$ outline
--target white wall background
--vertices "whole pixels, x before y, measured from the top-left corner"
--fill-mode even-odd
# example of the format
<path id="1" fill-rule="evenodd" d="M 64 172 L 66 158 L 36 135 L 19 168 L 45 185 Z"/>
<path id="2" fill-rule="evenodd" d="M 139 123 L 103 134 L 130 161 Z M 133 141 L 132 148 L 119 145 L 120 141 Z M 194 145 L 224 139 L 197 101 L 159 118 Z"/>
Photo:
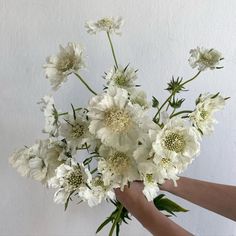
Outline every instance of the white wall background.
<path id="1" fill-rule="evenodd" d="M 231 97 L 224 111 L 218 115 L 219 123 L 213 136 L 205 139 L 202 146 L 202 153 L 184 175 L 210 181 L 236 185 L 236 126 L 235 122 L 236 110 L 236 10 L 236 0 L 230 0 L 125 0 L 99 0 L 0 0 L 0 154 L 0 235 L 15 236 L 22 235 L 37 236 L 41 235 L 46 236 L 60 235 L 67 236 L 87 236 L 94 235 L 96 228 L 112 209 L 110 205 L 104 204 L 95 208 L 91 209 L 84 205 L 77 206 L 72 204 L 65 213 L 62 206 L 54 204 L 52 200 L 53 193 L 45 189 L 39 184 L 27 179 L 22 178 L 8 165 L 8 157 L 14 148 L 19 148 L 24 145 L 31 145 L 38 138 L 43 136 L 40 132 L 44 124 L 44 119 L 36 103 L 42 96 L 50 92 L 49 82 L 44 79 L 44 75 L 41 67 L 44 63 L 45 57 L 56 52 L 58 44 L 65 44 L 69 41 L 75 41 L 82 42 L 86 48 L 87 54 L 88 71 L 84 73 L 88 79 L 89 83 L 98 90 L 102 87 L 100 76 L 112 65 L 112 60 L 105 34 L 94 36 L 87 35 L 83 26 L 85 21 L 91 19 L 96 19 L 102 16 L 123 16 L 126 20 L 122 37 L 115 37 L 114 41 L 119 61 L 124 64 L 130 62 L 134 67 L 139 68 L 139 82 L 148 93 L 150 98 L 152 94 L 164 98 L 167 94 L 163 89 L 172 75 L 190 77 L 194 72 L 187 63 L 189 49 L 198 46 L 213 47 L 223 52 L 225 58 L 223 70 L 206 72 L 188 87 L 193 90 L 185 95 L 189 99 L 187 106 L 193 105 L 195 97 L 202 91 L 219 92 Z M 236 223 L 177 198 L 170 196 L 191 211 L 180 215 L 174 220 L 195 234 L 202 236 L 223 236 L 236 235 Z M 56 102 L 64 110 L 68 109 L 70 103 L 77 104 L 86 104 L 89 94 L 79 83 L 76 79 L 70 79 L 59 91 L 56 97 Z M 131 224 L 123 227 L 121 235 L 129 236 L 134 235 L 144 236 L 149 234 L 134 219 Z M 105 230 L 99 235 L 107 235 Z"/>

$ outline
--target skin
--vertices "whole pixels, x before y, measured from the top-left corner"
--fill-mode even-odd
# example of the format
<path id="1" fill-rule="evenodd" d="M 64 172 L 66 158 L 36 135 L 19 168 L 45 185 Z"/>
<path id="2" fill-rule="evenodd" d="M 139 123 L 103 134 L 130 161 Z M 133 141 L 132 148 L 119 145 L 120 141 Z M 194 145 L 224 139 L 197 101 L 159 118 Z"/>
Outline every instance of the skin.
<path id="1" fill-rule="evenodd" d="M 150 232 L 155 236 L 188 236 L 192 235 L 184 229 L 172 221 L 164 215 L 158 210 L 156 208 L 153 202 L 148 202 L 142 192 L 143 188 L 143 185 L 140 181 L 131 183 L 129 188 L 125 186 L 124 192 L 119 189 L 115 189 L 116 197 L 131 214 Z"/>
<path id="2" fill-rule="evenodd" d="M 172 181 L 167 180 L 164 184 L 160 186 L 160 190 L 166 191 L 185 199 L 202 207 L 228 218 L 236 221 L 236 186 L 232 186 L 212 183 L 183 177 L 182 177 L 177 181 L 178 187 L 174 186 Z M 154 206 L 153 202 L 148 202 L 142 192 L 144 183 L 138 182 L 131 183 L 129 188 L 125 187 L 124 192 L 119 189 L 115 189 L 116 197 L 133 216 L 150 232 L 154 235 L 163 236 L 188 236 L 193 235 L 175 223 L 165 216 Z"/>
<path id="3" fill-rule="evenodd" d="M 223 216 L 232 220 L 236 221 L 236 186 L 234 186 L 212 183 L 208 182 L 184 177 L 181 177 L 177 182 L 178 186 L 174 187 L 173 183 L 170 181 L 166 181 L 160 188 L 165 191 L 167 191 L 175 195 L 185 199 L 202 207 L 219 214 Z"/>

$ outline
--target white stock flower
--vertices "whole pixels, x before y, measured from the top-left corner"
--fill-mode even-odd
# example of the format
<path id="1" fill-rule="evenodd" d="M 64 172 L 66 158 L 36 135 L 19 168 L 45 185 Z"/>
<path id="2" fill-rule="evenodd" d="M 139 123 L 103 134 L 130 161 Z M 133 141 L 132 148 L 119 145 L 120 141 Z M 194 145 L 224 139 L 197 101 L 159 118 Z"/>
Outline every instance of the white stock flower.
<path id="1" fill-rule="evenodd" d="M 123 190 L 124 186 L 128 184 L 128 182 L 131 182 L 139 179 L 139 177 L 136 164 L 131 151 L 125 152 L 116 150 L 116 149 L 102 145 L 101 146 L 99 150 L 99 154 L 101 157 L 98 162 L 98 170 L 102 175 L 102 179 L 104 183 L 105 186 L 119 187 Z"/>
<path id="2" fill-rule="evenodd" d="M 63 162 L 59 160 L 59 157 L 64 148 L 62 142 L 56 142 L 48 140 L 40 140 L 39 142 L 28 148 L 21 149 L 21 150 L 13 154 L 14 155 L 10 158 L 10 162 L 14 168 L 16 168 L 19 173 L 23 176 L 31 177 L 31 178 L 44 184 L 51 178 L 55 175 L 55 170 L 58 166 L 62 164 Z"/>
<path id="3" fill-rule="evenodd" d="M 46 77 L 50 82 L 53 89 L 56 90 L 67 80 L 67 76 L 72 73 L 78 73 L 80 69 L 85 67 L 83 56 L 83 50 L 80 44 L 73 43 L 69 42 L 65 48 L 61 46 L 60 47 L 60 52 L 55 56 L 48 57 L 46 60 L 47 64 L 44 65 Z"/>
<path id="4" fill-rule="evenodd" d="M 85 187 L 80 187 L 79 191 L 79 195 L 82 199 L 83 201 L 87 201 L 89 206 L 91 207 L 95 206 L 99 204 L 104 200 L 109 199 L 115 200 L 115 195 L 114 191 L 110 188 L 106 186 L 104 186 L 104 183 L 100 176 L 97 176 L 92 179 L 93 180 L 88 181 L 88 186 L 90 187 L 84 186 Z"/>
<path id="5" fill-rule="evenodd" d="M 217 94 L 216 95 L 210 94 L 202 94 L 204 95 L 200 95 L 196 103 L 197 103 L 196 108 L 193 112 L 189 114 L 189 117 L 193 124 L 197 129 L 199 129 L 202 134 L 207 135 L 211 134 L 214 130 L 214 126 L 217 122 L 214 117 L 214 113 L 219 110 L 223 108 L 225 104 L 225 100 L 221 95 Z"/>
<path id="6" fill-rule="evenodd" d="M 75 113 L 73 114 L 69 114 L 64 118 L 65 122 L 61 124 L 59 131 L 60 135 L 67 139 L 66 140 L 69 146 L 73 148 L 73 149 L 80 148 L 84 145 L 87 144 L 87 148 L 89 146 L 94 146 L 95 144 L 95 139 L 91 134 L 88 129 L 89 123 L 87 119 L 86 120 L 86 115 L 84 114 L 80 111 L 75 111 Z"/>
<path id="7" fill-rule="evenodd" d="M 41 106 L 41 110 L 44 114 L 45 120 L 45 126 L 43 130 L 43 132 L 47 133 L 51 136 L 55 137 L 58 136 L 58 129 L 60 125 L 60 123 L 58 119 L 58 113 L 55 107 L 55 103 L 53 97 L 51 96 L 45 95 L 38 104 L 42 105 Z"/>
<path id="8" fill-rule="evenodd" d="M 164 157 L 164 159 L 168 151 L 168 159 L 170 155 L 172 157 L 171 159 L 176 157 L 179 160 L 177 169 L 181 170 L 185 169 L 188 164 L 191 163 L 194 157 L 199 154 L 200 150 L 200 145 L 199 141 L 200 137 L 199 133 L 196 128 L 189 126 L 185 124 L 184 120 L 178 117 L 174 117 L 167 122 L 162 130 L 158 133 L 155 141 L 153 144 L 153 148 L 157 156 Z"/>
<path id="9" fill-rule="evenodd" d="M 115 67 L 113 68 L 106 74 L 105 78 L 108 86 L 115 86 L 126 89 L 130 89 L 135 87 L 135 81 L 137 78 L 136 72 L 134 69 L 127 66 L 124 68 L 120 66 L 117 68 Z"/>
<path id="10" fill-rule="evenodd" d="M 92 177 L 89 171 L 81 164 L 76 163 L 72 158 L 70 164 L 62 164 L 55 170 L 56 174 L 53 178 L 51 178 L 48 182 L 49 187 L 54 188 L 58 188 L 54 195 L 54 202 L 61 204 L 67 203 L 66 202 L 68 198 L 73 192 L 78 191 L 80 187 L 84 187 L 89 178 L 93 178 Z"/>
<path id="11" fill-rule="evenodd" d="M 136 143 L 141 131 L 140 125 L 143 121 L 143 111 L 140 106 L 132 104 L 129 99 L 128 92 L 123 89 L 115 87 L 110 87 L 107 92 L 101 95 L 92 98 L 89 104 L 88 111 L 89 109 L 88 115 L 91 121 L 89 128 L 90 132 L 100 139 L 102 143 L 115 148 L 123 150 L 128 150 L 131 148 L 135 148 Z"/>
<path id="12" fill-rule="evenodd" d="M 215 69 L 221 60 L 223 59 L 221 53 L 214 49 L 207 49 L 198 47 L 195 49 L 190 50 L 190 54 L 189 63 L 192 68 L 194 68 L 198 67 L 199 72 L 200 71 L 203 71 L 207 69 L 207 68 L 211 69 Z"/>
<path id="13" fill-rule="evenodd" d="M 95 22 L 93 21 L 89 21 L 85 23 L 85 27 L 86 27 L 88 33 L 92 34 L 96 34 L 98 32 L 104 31 L 111 34 L 114 33 L 119 35 L 121 34 L 120 29 L 124 22 L 122 18 L 120 17 L 116 18 L 112 17 L 105 17 Z"/>

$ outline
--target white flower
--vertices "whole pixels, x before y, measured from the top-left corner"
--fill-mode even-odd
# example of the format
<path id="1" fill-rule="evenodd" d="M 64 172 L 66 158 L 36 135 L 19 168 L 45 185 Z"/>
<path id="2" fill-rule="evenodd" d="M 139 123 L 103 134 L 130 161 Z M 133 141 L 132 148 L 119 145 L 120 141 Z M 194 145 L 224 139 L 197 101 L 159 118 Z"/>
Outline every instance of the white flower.
<path id="1" fill-rule="evenodd" d="M 51 96 L 45 95 L 38 104 L 41 104 L 41 110 L 44 114 L 45 120 L 45 126 L 43 130 L 43 132 L 47 133 L 51 136 L 55 137 L 58 136 L 58 129 L 60 125 L 60 123 L 58 119 L 58 113 L 55 107 L 55 103 L 53 97 Z"/>
<path id="2" fill-rule="evenodd" d="M 137 79 L 136 71 L 132 68 L 130 68 L 127 66 L 124 68 L 120 66 L 119 67 L 119 68 L 114 67 L 106 74 L 105 78 L 107 81 L 107 85 L 110 86 L 115 86 L 126 89 L 130 89 L 136 86 L 135 84 L 135 80 Z"/>
<path id="3" fill-rule="evenodd" d="M 104 186 L 104 183 L 100 176 L 97 176 L 92 179 L 93 180 L 88 181 L 88 186 L 90 187 L 84 186 L 85 187 L 80 187 L 79 191 L 79 195 L 82 199 L 83 201 L 87 201 L 89 206 L 91 207 L 95 206 L 99 204 L 104 200 L 110 199 L 115 200 L 115 195 L 114 191 L 110 188 L 106 186 Z"/>
<path id="4" fill-rule="evenodd" d="M 55 174 L 55 170 L 58 166 L 62 164 L 63 162 L 59 160 L 59 157 L 64 148 L 62 142 L 55 142 L 48 140 L 40 140 L 39 142 L 28 148 L 21 149 L 21 150 L 13 154 L 14 155 L 10 158 L 10 162 L 14 168 L 16 168 L 19 173 L 23 176 L 31 177 L 34 180 L 42 182 L 43 184 L 47 183 L 48 179 L 52 178 Z"/>
<path id="5" fill-rule="evenodd" d="M 45 68 L 46 78 L 49 79 L 53 89 L 56 90 L 67 80 L 67 76 L 72 73 L 78 73 L 80 69 L 85 67 L 83 56 L 83 50 L 80 44 L 72 43 L 70 41 L 64 49 L 61 45 L 60 48 L 60 52 L 55 56 L 51 56 L 46 59 L 47 63 L 44 67 Z"/>
<path id="6" fill-rule="evenodd" d="M 198 155 L 200 151 L 200 145 L 199 140 L 200 138 L 199 133 L 196 128 L 187 126 L 184 121 L 184 120 L 178 117 L 174 117 L 167 122 L 162 130 L 158 133 L 155 141 L 153 144 L 153 148 L 157 156 L 164 157 L 168 151 L 169 153 L 168 157 L 173 154 L 173 158 L 175 157 L 179 159 L 179 164 L 178 169 L 182 170 L 185 169 L 188 164 L 191 163 L 194 156 Z"/>
<path id="7" fill-rule="evenodd" d="M 16 169 L 21 176 L 28 177 L 30 173 L 29 160 L 31 156 L 30 153 L 30 149 L 25 147 L 26 148 L 23 148 L 14 152 L 9 159 L 9 163 L 13 166 L 12 167 Z"/>
<path id="8" fill-rule="evenodd" d="M 93 178 L 92 177 L 89 171 L 81 164 L 76 163 L 72 158 L 70 164 L 61 164 L 56 170 L 56 176 L 55 176 L 48 181 L 48 183 L 49 187 L 54 188 L 60 188 L 55 192 L 54 196 L 54 200 L 56 203 L 60 203 L 62 204 L 66 203 L 66 202 L 68 198 L 73 192 L 78 191 L 80 187 L 84 187 L 89 178 Z"/>
<path id="9" fill-rule="evenodd" d="M 203 94 L 205 95 L 200 95 L 197 101 L 196 109 L 190 114 L 189 115 L 190 119 L 195 127 L 200 130 L 201 134 L 208 135 L 212 133 L 214 129 L 214 124 L 218 123 L 217 122 L 214 117 L 214 113 L 219 110 L 223 108 L 225 104 L 225 100 L 222 96 L 218 94 L 214 95 L 210 94 Z"/>
<path id="10" fill-rule="evenodd" d="M 149 102 L 147 100 L 147 96 L 145 92 L 141 90 L 142 91 L 135 89 L 131 89 L 133 90 L 129 90 L 130 94 L 130 99 L 132 103 L 133 104 L 137 104 L 143 108 L 144 109 L 148 109 L 150 106 Z"/>
<path id="11" fill-rule="evenodd" d="M 140 144 L 134 153 L 134 157 L 136 161 L 138 169 L 144 183 L 144 188 L 143 192 L 149 201 L 153 200 L 156 197 L 159 190 L 158 184 L 163 184 L 166 179 L 170 179 L 174 181 L 174 182 L 178 179 L 177 175 L 179 171 L 175 165 L 172 161 L 175 161 L 170 157 L 175 156 L 172 152 L 169 156 L 165 155 L 161 156 L 157 156 L 152 146 L 152 145 L 156 138 L 158 132 L 161 132 L 157 130 L 150 130 L 148 135 L 143 136 L 142 140 L 140 140 Z"/>
<path id="12" fill-rule="evenodd" d="M 99 150 L 99 155 L 100 153 L 101 158 L 98 162 L 98 170 L 102 175 L 102 179 L 104 183 L 105 186 L 110 186 L 111 184 L 114 188 L 119 187 L 123 190 L 124 186 L 128 184 L 128 182 L 134 181 L 139 179 L 139 177 L 137 169 L 136 164 L 132 155 L 132 152 L 128 151 L 128 152 L 119 151 L 113 148 L 102 145 Z"/>
<path id="13" fill-rule="evenodd" d="M 95 22 L 91 21 L 89 21 L 85 23 L 85 27 L 87 28 L 87 32 L 91 34 L 96 34 L 97 32 L 104 31 L 111 34 L 112 33 L 118 34 L 119 35 L 121 34 L 120 29 L 124 22 L 122 18 L 120 17 L 116 18 L 112 17 L 105 17 L 107 18 L 103 18 Z"/>
<path id="14" fill-rule="evenodd" d="M 65 122 L 61 124 L 59 131 L 60 135 L 67 139 L 66 140 L 69 146 L 73 149 L 80 148 L 84 145 L 90 146 L 94 146 L 95 144 L 95 139 L 91 134 L 88 129 L 89 123 L 87 119 L 86 120 L 86 115 L 84 114 L 80 111 L 76 111 L 72 114 L 69 114 L 64 118 Z"/>
<path id="15" fill-rule="evenodd" d="M 134 149 L 141 131 L 140 127 L 140 123 L 142 123 L 143 115 L 143 111 L 140 106 L 132 104 L 129 99 L 128 93 L 126 90 L 114 87 L 110 87 L 107 92 L 101 95 L 93 97 L 90 102 L 88 109 L 89 110 L 88 115 L 91 121 L 89 128 L 90 132 L 100 139 L 102 143 L 115 148 L 123 150 L 128 150 L 133 147 Z"/>
<path id="16" fill-rule="evenodd" d="M 223 60 L 221 53 L 214 49 L 207 49 L 198 47 L 195 49 L 190 50 L 190 55 L 189 62 L 191 67 L 194 68 L 198 67 L 199 72 L 200 71 L 203 71 L 207 69 L 207 68 L 212 69 L 218 68 L 217 66 L 222 58 Z M 220 66 L 219 68 L 221 68 Z"/>

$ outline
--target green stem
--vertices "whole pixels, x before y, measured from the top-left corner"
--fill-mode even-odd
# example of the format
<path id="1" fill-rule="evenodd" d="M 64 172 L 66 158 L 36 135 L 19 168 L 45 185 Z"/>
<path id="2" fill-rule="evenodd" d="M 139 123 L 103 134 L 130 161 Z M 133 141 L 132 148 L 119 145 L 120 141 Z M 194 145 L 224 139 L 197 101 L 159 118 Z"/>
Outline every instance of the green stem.
<path id="1" fill-rule="evenodd" d="M 190 113 L 193 111 L 191 110 L 183 110 L 185 111 L 181 111 L 174 114 L 171 114 L 170 117 L 171 118 L 178 115 L 186 113 Z"/>
<path id="2" fill-rule="evenodd" d="M 186 81 L 181 84 L 182 86 L 188 83 L 198 77 L 198 76 L 201 72 L 200 70 L 195 76 L 190 79 Z"/>
<path id="3" fill-rule="evenodd" d="M 89 91 L 95 95 L 97 95 L 97 94 L 94 90 L 93 91 L 90 87 L 79 74 L 75 73 L 74 73 L 79 79 L 87 88 Z"/>
<path id="4" fill-rule="evenodd" d="M 58 113 L 58 116 L 61 116 L 66 115 L 70 112 L 65 112 L 61 113 Z M 76 108 L 75 111 L 78 111 L 82 109 L 83 108 Z"/>
<path id="5" fill-rule="evenodd" d="M 121 206 L 119 206 L 117 214 L 115 219 L 112 225 L 111 229 L 109 233 L 109 236 L 112 236 L 113 233 L 117 223 L 118 223 L 118 222 L 120 218 L 120 216 L 122 212 L 123 208 L 122 204 L 119 205 Z"/>
<path id="6" fill-rule="evenodd" d="M 171 94 L 161 106 L 158 110 L 153 119 L 154 122 L 156 119 L 156 118 L 164 106 L 167 104 L 174 94 L 172 92 Z"/>
<path id="7" fill-rule="evenodd" d="M 117 61 L 115 54 L 114 48 L 112 42 L 109 32 L 107 32 L 107 34 L 110 45 L 112 52 L 112 53 L 116 67 L 118 68 L 118 64 Z"/>

